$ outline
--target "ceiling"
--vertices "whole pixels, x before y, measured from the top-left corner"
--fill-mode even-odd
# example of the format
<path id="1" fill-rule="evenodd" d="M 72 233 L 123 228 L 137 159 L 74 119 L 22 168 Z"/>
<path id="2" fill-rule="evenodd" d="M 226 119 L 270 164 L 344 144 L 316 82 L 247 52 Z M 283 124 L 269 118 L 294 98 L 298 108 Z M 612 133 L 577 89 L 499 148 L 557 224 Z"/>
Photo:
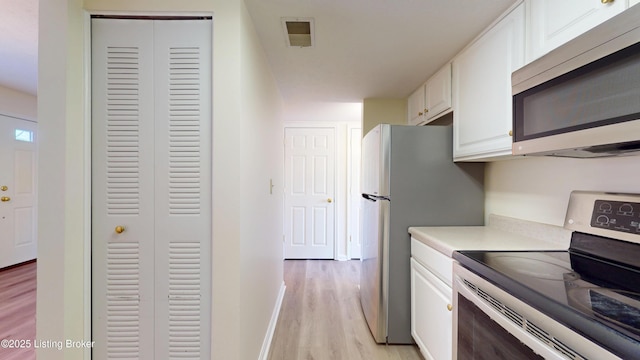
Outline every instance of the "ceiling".
<path id="1" fill-rule="evenodd" d="M 366 98 L 405 98 L 458 52 L 516 0 L 245 0 L 285 102 L 289 103 L 306 102 L 358 102 Z M 314 17 L 315 31 L 315 46 L 310 48 L 287 48 L 281 17 Z"/>
<path id="2" fill-rule="evenodd" d="M 452 57 L 516 0 L 245 0 L 282 95 L 286 104 L 313 102 L 359 102 L 366 98 L 403 98 L 407 96 Z M 38 0 L 0 0 L 0 85 L 33 94 L 37 92 L 37 34 Z M 281 17 L 313 17 L 315 26 L 315 46 L 310 48 L 287 48 Z"/>

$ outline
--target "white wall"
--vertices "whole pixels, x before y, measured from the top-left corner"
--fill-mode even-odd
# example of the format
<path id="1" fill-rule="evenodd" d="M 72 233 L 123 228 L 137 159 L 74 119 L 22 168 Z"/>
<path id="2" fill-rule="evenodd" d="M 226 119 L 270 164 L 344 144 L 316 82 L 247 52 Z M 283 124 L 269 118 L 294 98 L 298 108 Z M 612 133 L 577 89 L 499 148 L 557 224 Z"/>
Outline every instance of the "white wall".
<path id="1" fill-rule="evenodd" d="M 214 15 L 213 74 L 213 260 L 212 351 L 215 359 L 256 359 L 259 355 L 282 284 L 282 254 L 277 245 L 281 240 L 281 196 L 268 195 L 268 179 L 272 177 L 277 185 L 282 183 L 282 156 L 280 152 L 281 104 L 275 84 L 269 73 L 242 0 L 85 0 L 41 0 L 39 27 L 39 67 L 38 112 L 41 118 L 39 183 L 40 187 L 37 320 L 37 338 L 41 340 L 79 340 L 89 338 L 90 251 L 89 242 L 90 173 L 86 98 L 84 89 L 88 89 L 85 41 L 86 9 L 93 11 L 162 12 L 209 12 Z M 43 359 L 88 359 L 89 352 L 70 349 L 38 349 L 37 356 Z"/>
<path id="2" fill-rule="evenodd" d="M 217 353 L 213 358 L 257 359 L 263 344 L 265 333 L 269 324 L 279 290 L 283 285 L 282 220 L 284 169 L 284 150 L 282 144 L 282 102 L 266 58 L 244 5 L 241 14 L 242 25 L 241 38 L 240 100 L 241 116 L 239 122 L 231 122 L 239 125 L 239 137 L 232 146 L 240 154 L 240 179 L 238 193 L 231 197 L 240 200 L 240 244 L 239 260 L 240 288 L 236 301 L 239 308 L 240 332 L 238 336 L 239 348 L 235 356 L 219 357 Z M 271 194 L 270 179 L 275 186 Z M 224 332 L 224 326 L 219 326 L 220 330 Z M 238 168 L 238 163 L 230 165 Z"/>
<path id="3" fill-rule="evenodd" d="M 487 164 L 485 176 L 485 212 L 487 216 L 491 213 L 560 226 L 563 226 L 569 195 L 572 190 L 584 190 L 640 193 L 640 156 L 599 159 L 576 159 L 541 157 L 529 157 L 520 159 L 494 162 Z"/>
<path id="4" fill-rule="evenodd" d="M 313 122 L 361 122 L 362 118 L 362 110 L 363 104 L 360 102 L 345 103 L 341 102 L 297 102 L 285 104 L 284 113 L 283 118 L 285 122 L 294 122 L 298 121 Z"/>
<path id="5" fill-rule="evenodd" d="M 370 98 L 368 99 L 364 99 L 363 104 L 362 129 L 362 135 L 365 136 L 369 131 L 380 123 L 406 125 L 407 123 L 407 99 L 388 99 Z"/>
<path id="6" fill-rule="evenodd" d="M 33 121 L 37 121 L 37 98 L 35 95 L 26 93 L 9 88 L 0 86 L 0 114 L 4 115 Z"/>
<path id="7" fill-rule="evenodd" d="M 89 333 L 84 317 L 88 308 L 85 299 L 88 289 L 85 282 L 88 262 L 85 240 L 88 228 L 85 215 L 87 211 L 86 159 L 84 111 L 83 48 L 83 20 L 80 0 L 41 0 L 39 6 L 39 38 L 38 109 L 39 119 L 38 220 L 37 339 L 44 341 L 81 340 Z M 78 349 L 61 351 L 54 349 L 37 349 L 37 358 L 42 359 L 81 359 L 84 353 Z"/>

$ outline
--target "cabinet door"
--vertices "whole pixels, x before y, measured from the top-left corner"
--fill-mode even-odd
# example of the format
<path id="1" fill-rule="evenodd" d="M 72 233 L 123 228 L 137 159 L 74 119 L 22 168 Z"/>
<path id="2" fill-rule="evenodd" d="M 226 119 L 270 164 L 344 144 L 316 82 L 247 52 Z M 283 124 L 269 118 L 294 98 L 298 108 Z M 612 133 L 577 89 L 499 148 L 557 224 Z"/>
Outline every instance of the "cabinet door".
<path id="1" fill-rule="evenodd" d="M 411 263 L 411 333 L 426 360 L 452 359 L 453 319 L 452 314 L 452 289 L 412 258 Z"/>
<path id="2" fill-rule="evenodd" d="M 410 95 L 408 99 L 408 125 L 417 125 L 424 121 L 425 100 L 424 83 Z"/>
<path id="3" fill-rule="evenodd" d="M 451 108 L 451 65 L 449 63 L 428 80 L 425 86 L 425 100 L 426 104 L 425 109 L 425 116 L 427 121 L 445 112 Z"/>
<path id="4" fill-rule="evenodd" d="M 626 9 L 625 1 L 615 1 L 605 4 L 600 0 L 565 0 L 561 1 L 547 0 L 533 0 L 527 2 L 529 48 L 527 52 L 527 58 L 530 62 L 535 59 L 592 28 Z"/>
<path id="5" fill-rule="evenodd" d="M 454 59 L 452 71 L 453 79 L 454 133 L 454 160 L 481 160 L 511 154 L 512 99 L 511 80 L 511 72 L 522 66 L 524 61 L 524 5 L 520 5 L 511 12 L 469 47 L 462 52 Z"/>

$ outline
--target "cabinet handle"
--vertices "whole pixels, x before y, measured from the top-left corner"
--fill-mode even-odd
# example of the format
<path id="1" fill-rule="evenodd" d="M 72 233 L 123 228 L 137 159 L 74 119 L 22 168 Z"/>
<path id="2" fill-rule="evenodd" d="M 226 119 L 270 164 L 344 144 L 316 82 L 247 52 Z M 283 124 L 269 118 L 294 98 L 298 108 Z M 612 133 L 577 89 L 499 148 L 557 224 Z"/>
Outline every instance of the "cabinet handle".
<path id="1" fill-rule="evenodd" d="M 613 0 L 601 0 L 602 5 L 603 4 L 612 3 L 615 1 Z"/>
<path id="2" fill-rule="evenodd" d="M 452 311 L 453 307 L 452 304 L 447 304 L 447 309 L 448 311 Z"/>
<path id="3" fill-rule="evenodd" d="M 428 113 L 428 109 L 425 108 L 424 111 L 425 114 Z"/>
<path id="4" fill-rule="evenodd" d="M 421 116 L 423 115 L 423 112 L 419 112 L 418 115 Z"/>
<path id="5" fill-rule="evenodd" d="M 508 134 L 511 138 L 513 135 L 513 131 L 511 130 L 510 129 Z"/>
<path id="6" fill-rule="evenodd" d="M 11 198 L 9 197 L 4 196 L 0 198 L 0 201 L 5 202 L 7 202 L 11 200 Z"/>
<path id="7" fill-rule="evenodd" d="M 0 190 L 3 191 L 7 191 L 8 189 L 8 187 L 3 185 L 4 186 L 0 186 Z"/>
<path id="8" fill-rule="evenodd" d="M 125 227 L 123 226 L 116 226 L 115 228 L 115 232 L 119 234 L 123 233 L 125 231 Z"/>

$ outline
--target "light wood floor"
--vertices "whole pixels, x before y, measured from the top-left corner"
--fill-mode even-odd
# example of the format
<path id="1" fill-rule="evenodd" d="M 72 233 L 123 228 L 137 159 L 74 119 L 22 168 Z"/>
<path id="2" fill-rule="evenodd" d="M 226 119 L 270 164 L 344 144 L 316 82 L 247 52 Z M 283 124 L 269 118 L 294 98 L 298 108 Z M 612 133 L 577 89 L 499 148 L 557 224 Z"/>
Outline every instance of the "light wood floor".
<path id="1" fill-rule="evenodd" d="M 31 340 L 31 347 L 23 349 L 7 349 L 0 347 L 0 359 L 5 360 L 35 360 L 35 351 L 32 344 L 36 334 L 36 322 L 35 318 L 36 310 L 36 262 L 30 262 L 25 264 L 7 269 L 0 270 L 0 340 L 6 339 L 23 340 Z"/>
<path id="2" fill-rule="evenodd" d="M 360 261 L 289 260 L 284 262 L 284 274 L 286 291 L 271 347 L 269 356 L 269 360 L 340 360 L 370 360 L 385 359 L 418 360 L 422 359 L 417 347 L 409 345 L 379 345 L 375 343 L 365 321 L 360 304 L 358 288 Z"/>

